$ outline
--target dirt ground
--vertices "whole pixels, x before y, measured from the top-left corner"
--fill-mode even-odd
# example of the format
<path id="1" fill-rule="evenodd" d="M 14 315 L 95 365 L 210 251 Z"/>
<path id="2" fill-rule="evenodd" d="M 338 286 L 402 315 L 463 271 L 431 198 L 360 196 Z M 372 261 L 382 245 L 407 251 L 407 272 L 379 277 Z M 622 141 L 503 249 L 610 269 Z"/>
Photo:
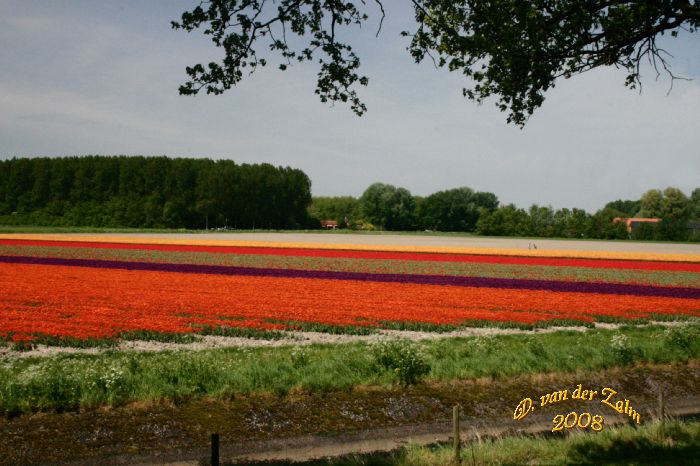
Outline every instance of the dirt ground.
<path id="1" fill-rule="evenodd" d="M 410 387 L 364 387 L 349 391 L 314 393 L 295 392 L 280 396 L 269 394 L 242 395 L 229 399 L 182 400 L 177 403 L 154 403 L 80 412 L 40 413 L 0 419 L 0 464 L 72 464 L 195 464 L 208 458 L 210 433 L 220 433 L 221 460 L 248 465 L 256 461 L 285 460 L 301 461 L 350 453 L 392 450 L 408 442 L 431 443 L 448 440 L 453 405 L 460 404 L 462 411 L 461 422 L 464 441 L 485 436 L 500 436 L 525 432 L 549 432 L 554 415 L 574 411 L 602 415 L 606 425 L 631 421 L 627 415 L 618 413 L 598 401 L 569 400 L 543 407 L 519 421 L 513 420 L 515 407 L 527 396 L 537 401 L 541 395 L 564 389 L 571 393 L 578 386 L 599 390 L 603 387 L 614 387 L 620 400 L 627 398 L 640 415 L 640 423 L 650 422 L 658 416 L 658 392 L 664 390 L 667 414 L 700 414 L 700 365 L 691 363 L 670 365 L 648 365 L 590 373 L 524 375 L 506 379 L 488 378 L 449 382 L 432 382 Z"/>
<path id="2" fill-rule="evenodd" d="M 102 236 L 141 236 L 151 238 L 199 239 L 204 240 L 225 240 L 304 243 L 354 244 L 363 245 L 442 247 L 469 248 L 517 248 L 527 249 L 533 242 L 539 250 L 568 250 L 665 253 L 674 254 L 700 254 L 700 244 L 655 242 L 611 241 L 573 240 L 530 238 L 505 238 L 470 236 L 429 235 L 425 234 L 360 234 L 327 232 L 323 233 L 267 232 L 254 233 L 248 232 L 235 233 L 221 232 L 222 233 L 174 234 L 150 233 L 126 234 L 102 234 Z M 86 236 L 100 236 L 100 234 L 75 234 Z"/>

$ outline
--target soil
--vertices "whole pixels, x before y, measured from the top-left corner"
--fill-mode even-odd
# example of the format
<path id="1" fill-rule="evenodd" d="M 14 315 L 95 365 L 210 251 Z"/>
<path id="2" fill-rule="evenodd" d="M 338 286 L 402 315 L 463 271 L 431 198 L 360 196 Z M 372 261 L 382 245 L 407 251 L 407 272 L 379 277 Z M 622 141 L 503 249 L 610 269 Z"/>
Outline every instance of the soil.
<path id="1" fill-rule="evenodd" d="M 603 415 L 606 426 L 618 422 L 631 422 L 628 415 L 617 413 L 597 399 L 592 401 L 569 400 L 544 407 L 539 406 L 540 395 L 566 389 L 570 395 L 578 385 L 600 391 L 606 386 L 618 391 L 617 400 L 627 399 L 640 416 L 641 424 L 657 417 L 658 392 L 664 390 L 667 413 L 674 414 L 700 413 L 700 362 L 691 361 L 683 364 L 665 365 L 642 365 L 593 373 L 571 373 L 527 375 L 504 379 L 485 379 L 425 383 L 414 386 L 359 387 L 353 390 L 323 393 L 293 392 L 283 396 L 264 394 L 237 396 L 232 399 L 195 399 L 169 403 L 139 404 L 81 412 L 39 413 L 0 419 L 0 464 L 196 464 L 207 459 L 211 432 L 220 433 L 221 459 L 229 462 L 247 464 L 256 461 L 283 460 L 302 461 L 348 453 L 391 450 L 410 440 L 421 444 L 448 440 L 453 405 L 460 404 L 462 411 L 461 422 L 464 439 L 490 435 L 501 436 L 522 432 L 551 430 L 553 416 L 574 411 Z M 537 410 L 519 422 L 513 419 L 514 408 L 527 396 L 536 401 Z"/>

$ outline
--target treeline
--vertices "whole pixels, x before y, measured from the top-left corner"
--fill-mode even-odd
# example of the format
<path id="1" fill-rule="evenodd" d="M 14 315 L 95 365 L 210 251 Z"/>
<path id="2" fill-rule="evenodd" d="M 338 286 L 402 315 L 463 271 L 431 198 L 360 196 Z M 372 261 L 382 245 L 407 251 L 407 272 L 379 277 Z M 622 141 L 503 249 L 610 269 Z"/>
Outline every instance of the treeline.
<path id="1" fill-rule="evenodd" d="M 593 214 L 581 209 L 554 209 L 549 206 L 534 205 L 527 209 L 501 204 L 495 194 L 463 187 L 436 192 L 426 197 L 414 196 L 407 189 L 382 183 L 371 184 L 360 197 L 311 197 L 311 181 L 301 170 L 264 164 L 237 164 L 229 160 L 221 160 L 156 157 L 88 156 L 59 158 L 17 158 L 0 161 L 0 225 L 74 226 L 201 229 L 205 228 L 278 229 L 320 228 L 322 220 L 335 220 L 340 228 L 367 230 L 469 232 L 482 235 L 612 239 L 676 240 L 700 240 L 700 187 L 688 195 L 676 188 L 647 191 L 640 199 L 612 201 Z M 659 223 L 638 223 L 630 234 L 625 223 L 613 219 L 634 217 L 661 218 Z"/>
<path id="2" fill-rule="evenodd" d="M 131 156 L 88 156 L 59 158 L 16 158 L 0 161 L 0 224 L 24 225 L 118 227 L 203 229 L 215 227 L 284 229 L 305 228 L 310 224 L 307 209 L 311 201 L 311 183 L 305 172 L 287 167 L 277 167 L 267 164 L 238 164 L 228 160 L 221 160 Z"/>
<path id="3" fill-rule="evenodd" d="M 426 197 L 413 196 L 407 189 L 381 183 L 375 183 L 368 187 L 359 199 L 350 196 L 336 197 L 314 197 L 309 212 L 311 217 L 320 220 L 335 220 L 340 227 L 364 230 L 386 230 L 403 231 L 418 230 L 471 232 L 475 230 L 476 225 L 481 215 L 495 211 L 498 207 L 498 199 L 495 194 L 486 192 L 476 192 L 468 187 L 464 187 L 437 192 Z"/>
<path id="4" fill-rule="evenodd" d="M 577 208 L 554 209 L 550 206 L 532 205 L 527 211 L 512 204 L 500 205 L 495 194 L 486 192 L 476 192 L 466 187 L 437 192 L 426 197 L 413 196 L 407 189 L 375 182 L 359 197 L 314 197 L 308 213 L 317 220 L 335 220 L 340 227 L 364 230 L 424 230 L 454 232 L 471 232 L 482 235 L 607 239 L 675 240 L 700 240 L 700 188 L 695 189 L 689 197 L 679 189 L 670 187 L 664 190 L 650 190 L 638 200 L 619 200 L 610 202 L 593 214 Z M 613 219 L 634 217 L 661 218 L 661 222 L 636 225 L 631 234 L 627 231 L 627 224 Z"/>

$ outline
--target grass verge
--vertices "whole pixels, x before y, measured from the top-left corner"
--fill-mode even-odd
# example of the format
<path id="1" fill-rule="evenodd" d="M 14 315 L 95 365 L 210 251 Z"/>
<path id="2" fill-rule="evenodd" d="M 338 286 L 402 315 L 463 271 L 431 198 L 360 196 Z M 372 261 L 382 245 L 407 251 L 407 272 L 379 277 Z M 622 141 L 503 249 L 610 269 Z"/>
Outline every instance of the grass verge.
<path id="1" fill-rule="evenodd" d="M 0 359 L 0 414 L 9 415 L 35 411 L 72 410 L 108 405 L 115 406 L 137 401 L 182 400 L 197 397 L 229 397 L 244 393 L 272 393 L 281 395 L 293 390 L 317 391 L 346 390 L 363 385 L 382 385 L 400 382 L 400 370 L 382 363 L 376 344 L 352 343 L 351 344 L 245 348 L 230 348 L 194 351 L 167 351 L 155 353 L 107 350 L 99 354 L 63 354 L 54 356 Z M 430 368 L 425 378 L 442 381 L 483 377 L 508 377 L 523 374 L 555 372 L 593 371 L 616 367 L 626 367 L 645 362 L 662 363 L 700 359 L 700 323 L 690 323 L 676 326 L 621 327 L 617 330 L 589 329 L 583 332 L 563 331 L 534 335 L 520 334 L 441 339 L 416 343 L 408 360 L 413 363 L 417 357 Z M 402 353 L 396 359 L 401 365 Z"/>
<path id="2" fill-rule="evenodd" d="M 662 426 L 658 423 L 651 423 L 638 428 L 629 426 L 608 428 L 599 433 L 576 432 L 562 437 L 553 435 L 491 439 L 482 442 L 463 445 L 460 462 L 465 465 L 525 465 L 608 464 L 630 465 L 677 464 L 699 464 L 698 453 L 700 449 L 700 421 L 671 421 Z M 453 464 L 453 451 L 449 446 L 443 445 L 424 446 L 410 445 L 400 450 L 387 454 L 354 455 L 322 462 L 311 462 L 306 464 L 337 466 L 390 465 L 406 466 L 441 465 Z"/>

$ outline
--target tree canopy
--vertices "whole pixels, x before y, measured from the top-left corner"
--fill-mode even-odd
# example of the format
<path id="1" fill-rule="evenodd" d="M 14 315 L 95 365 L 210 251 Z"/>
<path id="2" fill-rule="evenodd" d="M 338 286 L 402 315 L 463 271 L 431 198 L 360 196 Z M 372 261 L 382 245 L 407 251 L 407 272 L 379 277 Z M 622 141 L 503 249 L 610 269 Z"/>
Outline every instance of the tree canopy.
<path id="1" fill-rule="evenodd" d="M 382 183 L 374 183 L 366 189 L 359 200 L 361 212 L 365 219 L 371 223 L 383 229 L 390 230 L 410 230 L 415 228 L 416 219 L 415 214 L 415 199 L 408 190 L 404 188 Z"/>
<path id="2" fill-rule="evenodd" d="M 299 228 L 307 225 L 307 207 L 311 201 L 311 183 L 305 172 L 288 167 L 277 167 L 267 164 L 237 164 L 229 160 L 194 159 L 158 157 L 114 157 L 87 156 L 59 158 L 19 158 L 0 161 L 0 224 L 21 224 L 70 226 L 172 228 L 232 227 L 237 228 Z"/>
<path id="3" fill-rule="evenodd" d="M 700 4 L 693 0 L 652 0 L 643 2 L 602 0 L 412 0 L 415 23 L 407 25 L 402 34 L 411 39 L 407 49 L 417 63 L 429 57 L 436 66 L 463 74 L 467 80 L 462 95 L 478 102 L 494 96 L 500 110 L 508 113 L 507 121 L 520 125 L 544 102 L 544 92 L 555 86 L 557 78 L 565 78 L 603 66 L 615 66 L 626 70 L 625 86 L 635 88 L 641 84 L 640 65 L 647 59 L 658 72 L 667 71 L 672 80 L 677 78 L 670 71 L 667 52 L 657 45 L 658 37 L 667 33 L 674 38 L 683 29 L 695 34 L 700 26 Z M 315 91 L 322 102 L 348 102 L 355 114 L 362 115 L 367 109 L 357 93 L 357 87 L 368 85 L 368 77 L 359 74 L 360 58 L 343 38 L 348 36 L 341 29 L 362 26 L 373 14 L 379 18 L 377 32 L 379 36 L 385 11 L 382 1 L 344 0 L 204 0 L 192 10 L 184 12 L 180 20 L 172 22 L 172 27 L 190 32 L 201 29 L 225 53 L 221 62 L 201 63 L 185 68 L 190 79 L 179 88 L 180 94 L 193 95 L 203 91 L 220 94 L 234 86 L 259 66 L 267 66 L 267 51 L 277 55 L 277 65 L 282 71 L 295 62 L 317 61 L 320 67 Z"/>
<path id="4" fill-rule="evenodd" d="M 422 228 L 431 230 L 444 231 L 474 231 L 481 209 L 492 211 L 498 207 L 498 200 L 495 194 L 486 192 L 475 192 L 467 186 L 443 191 L 439 191 L 428 196 L 419 204 L 418 213 Z"/>

